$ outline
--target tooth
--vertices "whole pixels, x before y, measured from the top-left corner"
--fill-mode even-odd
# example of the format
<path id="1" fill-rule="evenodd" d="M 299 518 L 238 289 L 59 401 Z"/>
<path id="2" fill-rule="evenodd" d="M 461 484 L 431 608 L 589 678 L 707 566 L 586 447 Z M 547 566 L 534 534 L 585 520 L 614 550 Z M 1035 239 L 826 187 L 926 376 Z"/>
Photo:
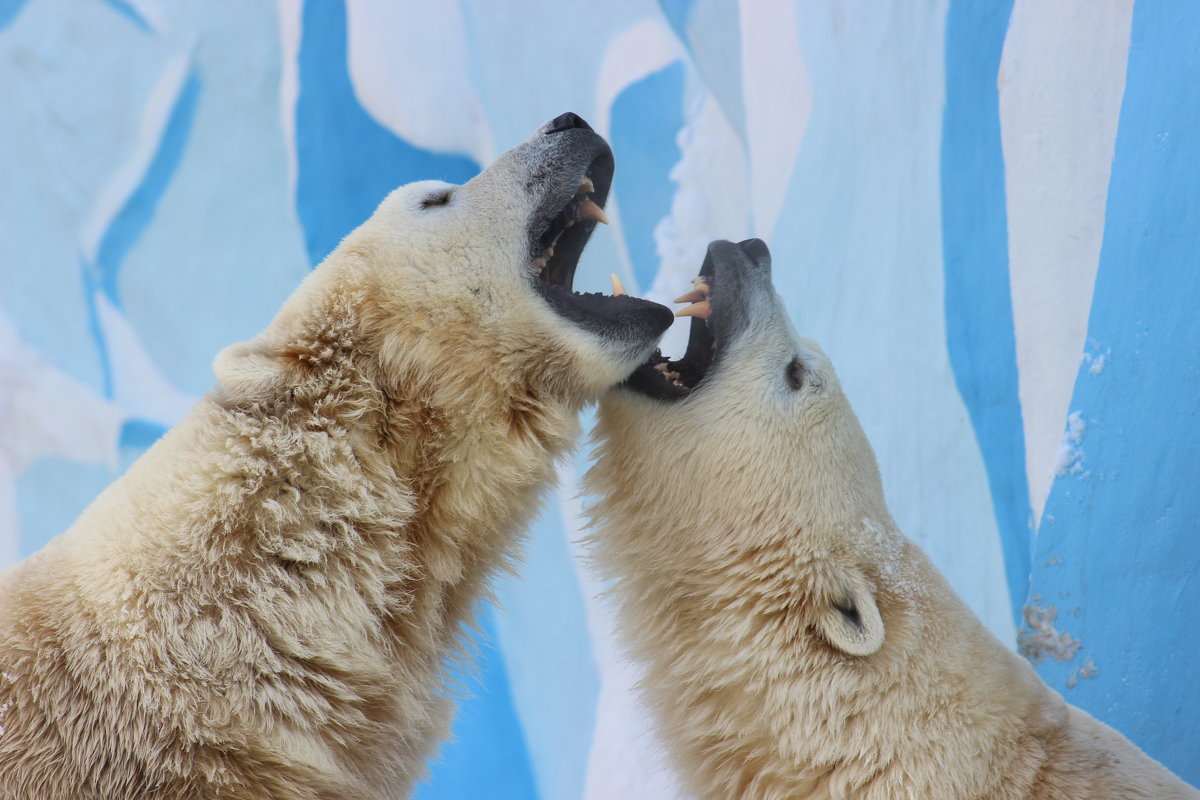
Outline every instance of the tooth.
<path id="1" fill-rule="evenodd" d="M 709 299 L 708 298 L 708 293 L 698 288 L 677 298 L 672 302 L 677 303 L 693 303 Z"/>
<path id="2" fill-rule="evenodd" d="M 618 296 L 623 296 L 628 294 L 620 280 L 615 273 L 611 273 L 611 278 L 613 290 L 613 295 Z"/>
<path id="3" fill-rule="evenodd" d="M 655 365 L 654 369 L 665 375 L 668 373 L 668 368 L 666 362 Z"/>
<path id="4" fill-rule="evenodd" d="M 710 301 L 704 300 L 688 306 L 676 312 L 675 317 L 694 316 L 705 320 L 709 318 L 711 311 Z"/>
<path id="5" fill-rule="evenodd" d="M 585 176 L 580 180 L 580 192 L 591 193 L 595 191 L 595 186 L 591 179 Z"/>
<path id="6" fill-rule="evenodd" d="M 583 201 L 579 206 L 577 210 L 577 216 L 580 218 L 589 218 L 608 225 L 608 219 L 601 208 L 589 198 Z"/>
<path id="7" fill-rule="evenodd" d="M 548 260 L 552 258 L 554 254 L 554 250 L 553 246 L 548 246 L 545 250 L 543 254 L 543 259 L 548 262 Z"/>
<path id="8" fill-rule="evenodd" d="M 691 283 L 696 287 L 703 285 L 705 285 L 705 290 L 708 291 L 707 282 L 707 278 L 703 276 L 698 276 L 691 279 Z"/>

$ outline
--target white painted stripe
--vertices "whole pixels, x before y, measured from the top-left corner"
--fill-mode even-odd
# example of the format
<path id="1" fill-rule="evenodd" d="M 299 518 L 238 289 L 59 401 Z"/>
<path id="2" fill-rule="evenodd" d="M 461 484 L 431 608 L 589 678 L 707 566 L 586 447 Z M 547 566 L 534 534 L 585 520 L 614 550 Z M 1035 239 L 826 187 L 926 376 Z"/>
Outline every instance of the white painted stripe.
<path id="1" fill-rule="evenodd" d="M 793 170 L 813 106 L 813 93 L 800 49 L 800 38 L 794 3 L 741 0 L 742 72 L 745 126 L 752 179 L 755 236 L 770 239 L 787 193 Z"/>
<path id="2" fill-rule="evenodd" d="M 302 26 L 302 0 L 276 0 L 279 22 L 281 69 L 280 67 L 279 110 L 284 146 L 286 154 L 289 182 L 289 195 L 295 198 L 298 170 L 295 122 L 296 107 L 299 91 L 299 67 L 298 60 Z"/>
<path id="3" fill-rule="evenodd" d="M 750 178 L 745 152 L 740 139 L 715 96 L 705 91 L 688 110 L 688 118 L 678 137 L 681 158 L 669 175 L 676 186 L 670 214 L 655 227 L 656 250 L 661 262 L 653 284 L 644 296 L 671 308 L 673 299 L 691 289 L 690 279 L 697 275 L 710 242 L 716 239 L 742 240 L 750 234 Z M 690 329 L 688 324 L 675 324 L 665 333 L 660 346 L 665 354 L 680 356 L 685 352 Z"/>
<path id="4" fill-rule="evenodd" d="M 114 400 L 128 416 L 155 421 L 167 427 L 172 426 L 185 417 L 196 402 L 196 398 L 177 390 L 159 371 L 123 313 L 113 306 L 102 292 L 95 292 L 98 322 L 103 331 L 111 367 Z"/>
<path id="5" fill-rule="evenodd" d="M 1006 176 L 1011 288 L 1030 501 L 1036 526 L 1049 492 L 1075 380 L 1084 348 L 1095 277 L 1104 229 L 1107 190 L 1124 87 L 1133 0 L 1080 3 L 1075 0 L 1015 0 L 998 80 L 1002 140 Z"/>
<path id="6" fill-rule="evenodd" d="M 401 3 L 390 0 L 356 0 L 346 5 L 349 72 L 356 96 L 365 109 L 384 126 L 413 145 L 432 150 L 469 154 L 483 166 L 495 158 L 488 122 L 470 74 L 471 60 L 465 23 L 458 1 Z"/>
<path id="7" fill-rule="evenodd" d="M 0 570 L 18 560 L 20 552 L 19 532 L 19 518 L 16 505 L 15 475 L 5 459 L 0 458 Z"/>
<path id="8" fill-rule="evenodd" d="M 39 457 L 59 456 L 80 462 L 103 463 L 114 470 L 118 463 L 117 443 L 123 416 L 118 408 L 95 393 L 91 388 L 62 372 L 43 354 L 22 341 L 7 316 L 0 312 L 0 568 L 14 561 L 19 553 L 19 531 L 15 486 L 16 477 Z"/>

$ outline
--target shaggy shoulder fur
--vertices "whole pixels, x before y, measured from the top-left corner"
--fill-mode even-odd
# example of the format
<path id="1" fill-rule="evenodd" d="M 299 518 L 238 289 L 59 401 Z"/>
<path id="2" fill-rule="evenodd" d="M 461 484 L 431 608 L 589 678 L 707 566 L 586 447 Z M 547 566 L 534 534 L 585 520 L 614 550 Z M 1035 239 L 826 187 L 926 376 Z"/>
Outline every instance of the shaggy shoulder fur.
<path id="1" fill-rule="evenodd" d="M 566 114 L 461 188 L 426 182 L 399 189 L 308 278 L 262 335 L 224 351 L 215 363 L 219 386 L 94 503 L 66 533 L 0 578 L 0 796 L 8 800 L 364 799 L 405 797 L 451 719 L 442 670 L 492 573 L 505 561 L 553 475 L 553 460 L 573 443 L 579 408 L 643 360 L 671 318 L 667 309 L 632 298 L 591 298 L 570 317 L 557 307 L 579 302 L 569 289 L 574 264 L 534 257 L 569 212 L 576 259 L 594 219 L 575 219 L 586 189 L 602 203 L 611 177 L 611 152 L 581 121 Z M 552 286 L 538 269 L 558 271 Z"/>

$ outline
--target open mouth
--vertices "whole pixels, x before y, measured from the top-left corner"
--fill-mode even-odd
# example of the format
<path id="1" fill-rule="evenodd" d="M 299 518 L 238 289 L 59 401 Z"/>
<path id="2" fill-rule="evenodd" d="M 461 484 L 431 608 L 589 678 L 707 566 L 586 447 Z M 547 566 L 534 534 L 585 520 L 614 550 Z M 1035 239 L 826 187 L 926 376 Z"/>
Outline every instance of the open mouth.
<path id="1" fill-rule="evenodd" d="M 771 260 L 767 245 L 759 239 L 749 239 L 736 243 L 720 239 L 710 244 L 698 277 L 692 280 L 693 288 L 673 302 L 689 304 L 675 314 L 680 317 L 691 317 L 688 345 L 682 358 L 670 359 L 658 350 L 631 374 L 622 386 L 657 400 L 676 401 L 689 397 L 706 383 L 731 351 L 731 345 L 754 325 L 754 321 L 775 295 L 771 282 Z"/>
<path id="2" fill-rule="evenodd" d="M 582 171 L 555 176 L 554 184 L 547 193 L 546 207 L 531 230 L 530 258 L 535 287 L 557 313 L 591 331 L 608 336 L 633 339 L 659 336 L 671 323 L 670 311 L 657 303 L 628 295 L 614 274 L 612 294 L 573 291 L 573 280 L 580 257 L 597 223 L 608 223 L 603 208 L 610 190 L 614 169 L 612 153 L 600 137 L 594 135 L 588 144 L 593 150 L 592 159 Z"/>
<path id="3" fill-rule="evenodd" d="M 693 289 L 673 302 L 691 304 L 677 312 L 675 316 L 690 316 L 691 320 L 688 344 L 684 355 L 677 360 L 669 359 L 658 350 L 625 381 L 627 387 L 654 399 L 672 401 L 688 397 L 704 380 L 711 370 L 719 350 L 717 333 L 709 323 L 716 300 L 715 275 L 706 275 L 702 274 L 692 280 Z"/>

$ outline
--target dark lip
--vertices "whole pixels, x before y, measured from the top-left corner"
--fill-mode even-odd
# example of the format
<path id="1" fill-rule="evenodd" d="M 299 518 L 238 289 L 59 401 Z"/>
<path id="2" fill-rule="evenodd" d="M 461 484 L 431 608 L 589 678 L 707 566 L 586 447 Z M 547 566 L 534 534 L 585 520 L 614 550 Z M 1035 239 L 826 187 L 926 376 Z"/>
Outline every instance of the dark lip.
<path id="1" fill-rule="evenodd" d="M 709 287 L 710 314 L 707 319 L 691 318 L 688 344 L 684 355 L 677 360 L 669 359 L 658 350 L 632 373 L 622 386 L 652 399 L 667 402 L 676 402 L 687 398 L 704 386 L 719 369 L 729 345 L 748 325 L 750 313 L 746 292 L 754 278 L 750 273 L 760 269 L 769 281 L 770 257 L 766 244 L 756 238 L 736 243 L 721 240 L 711 243 L 698 275 Z M 679 375 L 674 379 L 660 372 L 660 365 L 666 365 L 666 371 Z"/>
<path id="2" fill-rule="evenodd" d="M 615 163 L 611 149 L 606 141 L 584 124 L 573 129 L 549 133 L 557 140 L 552 144 L 558 154 L 557 163 L 533 179 L 546 186 L 540 206 L 530 227 L 530 259 L 533 263 L 552 243 L 554 253 L 541 270 L 531 263 L 534 287 L 558 315 L 596 334 L 633 341 L 656 338 L 670 326 L 674 315 L 664 306 L 638 297 L 573 292 L 573 281 L 580 258 L 597 224 L 596 220 L 578 217 L 578 208 L 587 198 L 604 209 L 612 185 Z M 592 181 L 595 190 L 587 194 L 578 190 L 585 178 Z"/>

